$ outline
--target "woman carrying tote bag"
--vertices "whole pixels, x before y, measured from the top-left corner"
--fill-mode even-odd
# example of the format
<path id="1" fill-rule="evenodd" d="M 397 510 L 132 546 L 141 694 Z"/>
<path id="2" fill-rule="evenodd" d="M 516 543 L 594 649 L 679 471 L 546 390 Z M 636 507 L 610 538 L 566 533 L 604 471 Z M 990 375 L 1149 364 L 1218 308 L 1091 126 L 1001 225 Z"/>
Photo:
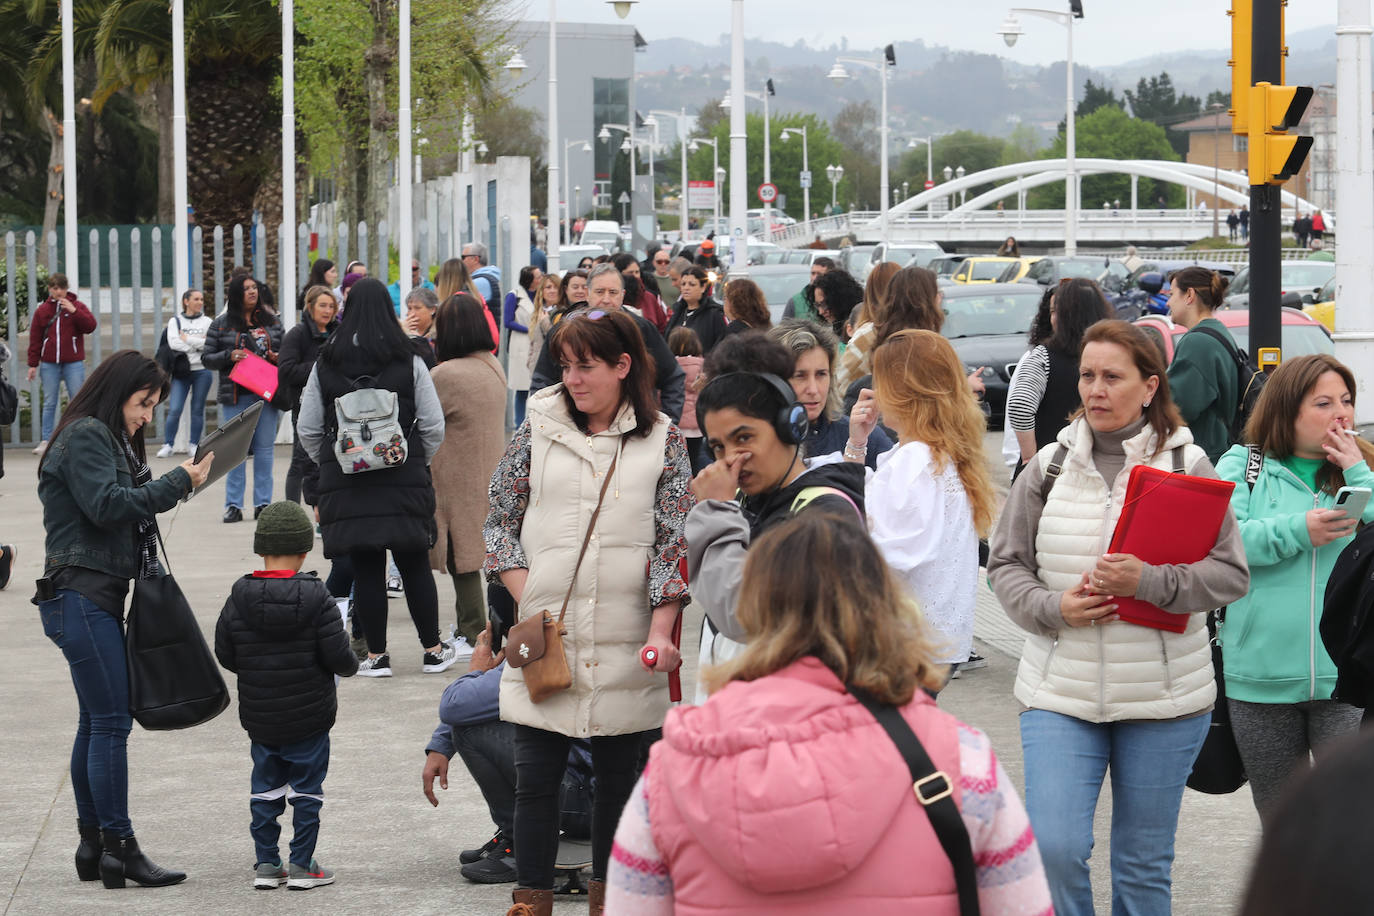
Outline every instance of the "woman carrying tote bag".
<path id="1" fill-rule="evenodd" d="M 46 558 L 35 598 L 45 633 L 61 649 L 70 666 L 80 714 L 70 765 L 81 839 L 74 861 L 81 880 L 101 879 L 108 888 L 124 887 L 126 878 L 144 886 L 164 886 L 184 881 L 185 873 L 160 868 L 140 852 L 128 813 L 127 739 L 132 726 L 125 644 L 121 623 L 131 580 L 159 576 L 155 514 L 169 510 L 207 479 L 213 454 L 194 464 L 191 458 L 153 481 L 145 459 L 144 429 L 169 387 L 169 379 L 154 361 L 133 350 L 122 350 L 104 360 L 69 404 L 38 467 L 38 495 L 43 506 Z"/>

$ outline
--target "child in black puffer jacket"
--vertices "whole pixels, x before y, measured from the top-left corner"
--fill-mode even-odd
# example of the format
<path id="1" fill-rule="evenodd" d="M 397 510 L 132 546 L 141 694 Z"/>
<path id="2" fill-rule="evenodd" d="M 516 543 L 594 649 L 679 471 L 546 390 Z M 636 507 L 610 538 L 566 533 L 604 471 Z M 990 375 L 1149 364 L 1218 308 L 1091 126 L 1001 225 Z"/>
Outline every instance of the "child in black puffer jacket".
<path id="1" fill-rule="evenodd" d="M 257 522 L 253 551 L 263 557 L 264 569 L 240 578 L 233 587 L 216 627 L 215 649 L 221 665 L 238 675 L 240 721 L 252 740 L 251 829 L 257 853 L 254 887 L 271 889 L 285 883 L 295 890 L 333 883 L 334 875 L 313 860 L 329 757 L 329 731 L 335 722 L 337 707 L 335 675 L 352 676 L 358 664 L 345 635 L 337 602 L 315 574 L 298 571 L 314 543 L 314 525 L 298 503 L 283 501 L 268 505 Z M 282 866 L 278 844 L 280 827 L 277 821 L 289 801 L 295 811 L 289 870 Z"/>

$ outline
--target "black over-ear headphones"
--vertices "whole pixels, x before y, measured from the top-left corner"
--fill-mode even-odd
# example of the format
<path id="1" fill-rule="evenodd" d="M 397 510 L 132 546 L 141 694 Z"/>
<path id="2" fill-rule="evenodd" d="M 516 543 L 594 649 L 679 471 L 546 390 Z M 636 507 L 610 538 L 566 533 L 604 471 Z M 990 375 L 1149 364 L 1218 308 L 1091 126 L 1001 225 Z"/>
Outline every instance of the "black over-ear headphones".
<path id="1" fill-rule="evenodd" d="M 701 394 L 720 381 L 733 378 L 745 377 L 755 379 L 767 385 L 777 393 L 785 406 L 779 409 L 772 421 L 772 425 L 779 439 L 785 444 L 797 446 L 804 442 L 810 430 L 810 424 L 805 409 L 796 399 L 794 391 L 788 383 L 774 374 L 746 372 L 730 372 L 712 378 Z M 705 431 L 701 406 L 702 400 L 699 394 L 697 402 L 697 413 L 698 429 Z"/>

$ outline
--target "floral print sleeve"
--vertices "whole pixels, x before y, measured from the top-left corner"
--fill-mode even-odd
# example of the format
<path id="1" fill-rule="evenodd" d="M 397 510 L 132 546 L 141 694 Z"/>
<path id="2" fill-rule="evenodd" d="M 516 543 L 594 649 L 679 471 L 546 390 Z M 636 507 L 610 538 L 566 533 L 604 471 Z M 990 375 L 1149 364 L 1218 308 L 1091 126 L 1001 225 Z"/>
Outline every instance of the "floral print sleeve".
<path id="1" fill-rule="evenodd" d="M 499 574 L 507 570 L 527 568 L 528 564 L 520 539 L 521 531 L 530 491 L 531 441 L 530 423 L 527 419 L 515 433 L 492 478 L 489 487 L 489 514 L 484 525 L 483 532 L 487 554 L 483 569 L 489 582 L 499 582 Z"/>
<path id="2" fill-rule="evenodd" d="M 666 442 L 664 467 L 658 483 L 655 506 L 655 540 L 648 568 L 650 606 L 655 608 L 677 599 L 684 609 L 690 601 L 685 574 L 686 546 L 685 525 L 687 515 L 696 502 L 690 488 L 691 473 L 685 437 L 675 424 L 670 426 Z"/>

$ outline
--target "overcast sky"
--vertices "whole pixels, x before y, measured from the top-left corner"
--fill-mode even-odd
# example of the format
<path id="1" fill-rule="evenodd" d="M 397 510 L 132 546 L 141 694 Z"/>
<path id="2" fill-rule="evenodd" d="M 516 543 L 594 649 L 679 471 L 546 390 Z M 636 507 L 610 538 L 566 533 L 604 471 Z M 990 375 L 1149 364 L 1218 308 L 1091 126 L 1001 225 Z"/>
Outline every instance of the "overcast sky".
<path id="1" fill-rule="evenodd" d="M 856 48 L 878 47 L 890 41 L 922 39 L 931 44 L 998 54 L 1029 64 L 1064 59 L 1065 32 L 1050 22 L 1022 16 L 1025 35 L 1009 50 L 995 31 L 1012 5 L 1068 9 L 1067 0 L 965 0 L 952 4 L 931 0 L 780 0 L 744 0 L 746 36 L 791 42 L 802 39 L 814 46 L 826 46 L 844 37 Z M 1171 50 L 1227 48 L 1230 42 L 1227 0 L 1152 0 L 1148 4 L 1122 0 L 1084 0 L 1085 18 L 1075 24 L 1075 61 L 1099 67 Z M 667 37 L 690 37 L 710 44 L 730 28 L 731 0 L 639 0 L 627 17 L 649 42 Z M 1300 0 L 1287 6 L 1288 31 L 1331 25 L 1334 32 L 1338 0 Z M 618 22 L 606 0 L 556 0 L 560 21 Z M 547 0 L 525 0 L 525 18 L 546 19 L 548 14 Z"/>

